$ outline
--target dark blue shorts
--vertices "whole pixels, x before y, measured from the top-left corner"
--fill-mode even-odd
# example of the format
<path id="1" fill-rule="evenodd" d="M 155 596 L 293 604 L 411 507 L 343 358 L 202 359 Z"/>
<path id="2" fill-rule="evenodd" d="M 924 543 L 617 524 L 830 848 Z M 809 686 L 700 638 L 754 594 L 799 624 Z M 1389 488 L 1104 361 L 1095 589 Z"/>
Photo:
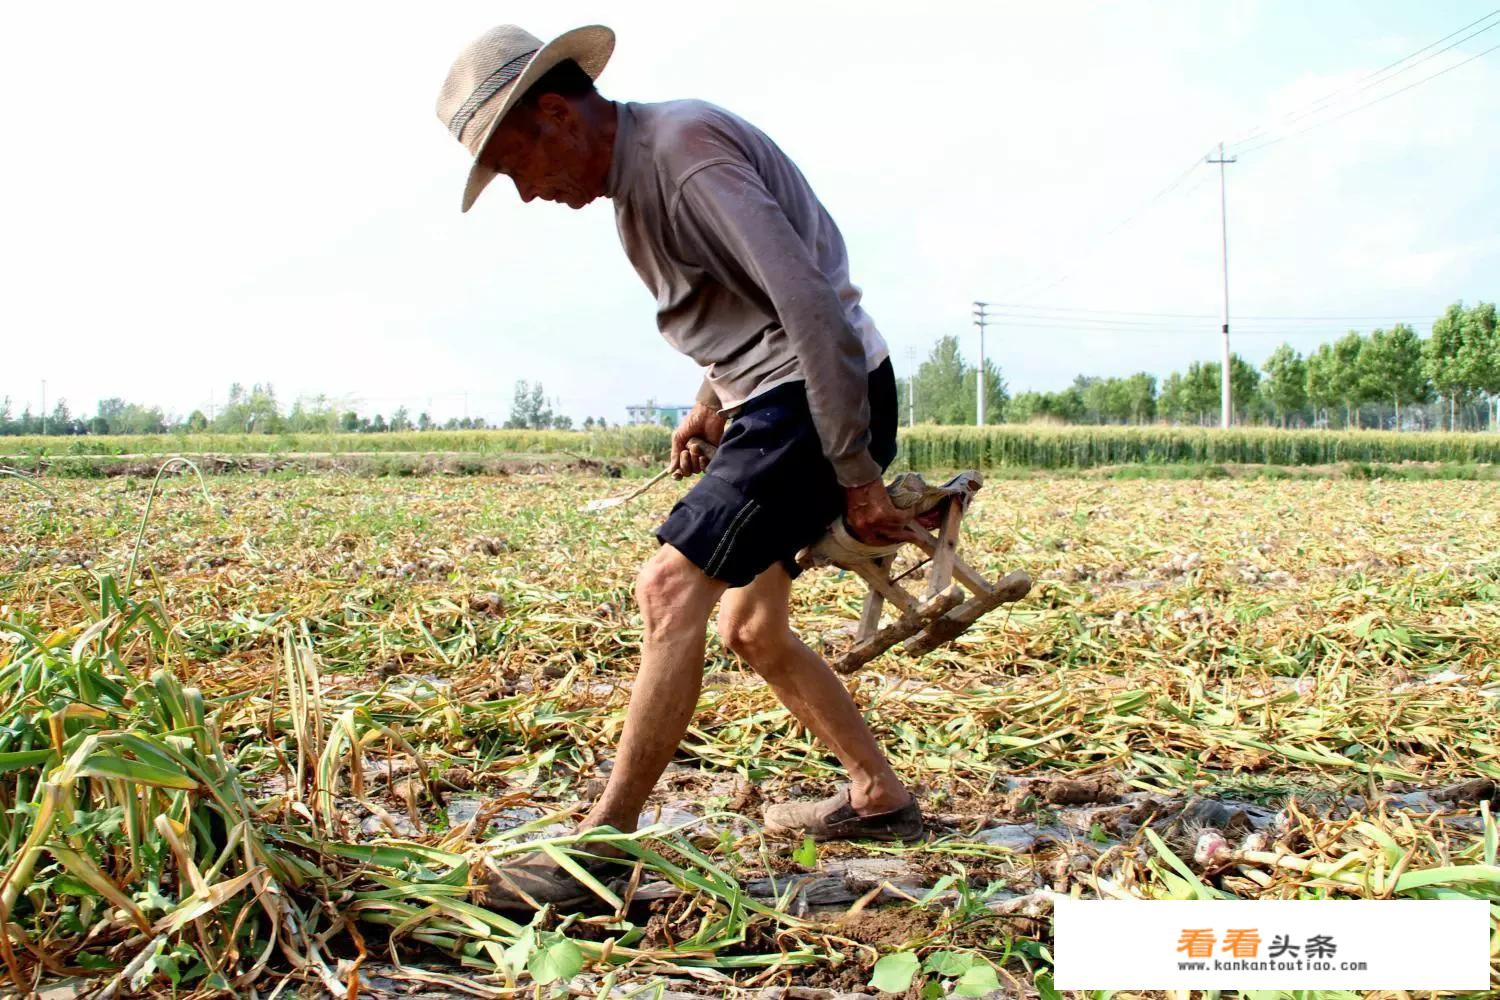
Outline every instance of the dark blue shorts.
<path id="1" fill-rule="evenodd" d="M 797 551 L 817 540 L 845 509 L 845 493 L 825 456 L 810 414 L 803 382 L 782 384 L 744 403 L 730 423 L 704 475 L 673 508 L 656 533 L 660 542 L 672 545 L 708 575 L 736 587 L 745 585 L 779 561 L 793 578 L 800 572 L 794 561 Z M 884 470 L 896 456 L 897 396 L 893 367 L 888 359 L 869 374 L 871 455 Z"/>

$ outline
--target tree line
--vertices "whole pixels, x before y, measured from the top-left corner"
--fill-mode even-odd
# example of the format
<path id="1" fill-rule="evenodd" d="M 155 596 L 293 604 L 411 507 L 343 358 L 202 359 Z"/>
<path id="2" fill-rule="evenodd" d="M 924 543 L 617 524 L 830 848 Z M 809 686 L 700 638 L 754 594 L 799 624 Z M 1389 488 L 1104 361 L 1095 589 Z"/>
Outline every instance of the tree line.
<path id="1" fill-rule="evenodd" d="M 1363 334 L 1354 330 L 1304 356 L 1287 344 L 1277 347 L 1259 368 L 1236 354 L 1230 358 L 1231 397 L 1236 423 L 1304 427 L 1423 429 L 1500 428 L 1500 335 L 1494 303 L 1466 306 L 1452 304 L 1435 322 L 1426 340 L 1404 323 Z M 1222 363 L 1215 361 L 1195 362 L 1161 380 L 1146 371 L 1123 376 L 1078 376 L 1070 387 L 1057 391 L 1008 394 L 998 371 L 986 360 L 986 423 L 1046 421 L 1074 424 L 1143 424 L 1159 422 L 1211 426 L 1219 422 Z M 973 424 L 976 416 L 976 370 L 959 355 L 958 337 L 943 337 L 901 387 L 901 418 L 919 423 Z"/>
<path id="2" fill-rule="evenodd" d="M 27 407 L 17 416 L 8 397 L 0 399 L 0 435 L 34 435 L 65 436 L 123 434 L 144 435 L 175 433 L 363 433 L 487 429 L 491 427 L 574 430 L 572 418 L 555 412 L 555 400 L 549 400 L 540 382 L 517 381 L 509 418 L 498 426 L 481 417 L 450 418 L 440 424 L 423 411 L 414 416 L 403 405 L 388 413 L 361 414 L 357 410 L 340 407 L 323 395 L 294 401 L 290 408 L 283 408 L 271 384 L 231 384 L 226 402 L 210 416 L 197 409 L 181 419 L 166 416 L 160 407 L 131 403 L 119 398 L 100 400 L 93 415 L 74 414 L 65 399 L 59 399 L 45 418 Z M 585 430 L 610 426 L 604 418 L 588 417 L 579 426 Z"/>
<path id="3" fill-rule="evenodd" d="M 1301 427 L 1425 429 L 1500 429 L 1500 332 L 1494 303 L 1454 304 L 1436 319 L 1426 340 L 1404 323 L 1363 334 L 1354 330 L 1304 356 L 1286 343 L 1275 349 L 1259 368 L 1238 355 L 1230 356 L 1231 394 L 1237 423 Z M 406 407 L 369 415 L 336 405 L 325 396 L 300 399 L 284 410 L 270 384 L 232 384 L 224 406 L 207 416 L 199 409 L 182 418 L 168 418 L 161 409 L 114 398 L 99 401 L 94 415 L 73 414 L 62 398 L 45 418 L 28 409 L 14 416 L 10 399 L 0 400 L 0 435 L 154 434 L 178 432 L 254 433 L 423 431 L 437 429 L 483 429 L 493 426 L 483 417 L 450 418 L 440 425 L 424 412 L 413 416 Z M 1062 391 L 1010 393 L 997 364 L 986 358 L 984 379 L 986 423 L 1045 421 L 1073 424 L 1144 424 L 1158 422 L 1212 426 L 1220 414 L 1221 366 L 1217 361 L 1195 362 L 1161 380 L 1147 371 L 1123 376 L 1079 376 Z M 938 339 L 927 358 L 898 385 L 901 420 L 937 424 L 975 424 L 979 370 L 962 356 L 957 336 Z M 558 412 L 540 382 L 517 381 L 505 428 L 575 430 L 573 419 Z M 610 426 L 606 419 L 589 417 L 577 427 L 584 430 Z"/>

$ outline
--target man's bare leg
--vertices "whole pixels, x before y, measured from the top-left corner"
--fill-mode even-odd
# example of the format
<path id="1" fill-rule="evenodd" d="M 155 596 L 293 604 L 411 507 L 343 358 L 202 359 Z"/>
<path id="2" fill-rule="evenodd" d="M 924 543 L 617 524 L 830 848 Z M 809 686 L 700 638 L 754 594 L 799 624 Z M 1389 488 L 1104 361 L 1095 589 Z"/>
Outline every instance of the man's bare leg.
<path id="1" fill-rule="evenodd" d="M 629 701 L 622 735 L 605 791 L 583 822 L 584 827 L 608 825 L 624 831 L 633 831 L 648 796 L 674 755 L 690 723 L 701 689 L 708 617 L 727 585 L 708 576 L 671 545 L 663 545 L 644 567 L 637 581 L 636 592 L 644 624 L 642 659 Z"/>
<path id="2" fill-rule="evenodd" d="M 777 563 L 759 575 L 751 584 L 724 593 L 717 623 L 721 640 L 768 682 L 781 702 L 840 759 L 851 779 L 850 803 L 861 814 L 876 814 L 902 808 L 911 796 L 897 776 L 847 689 L 823 658 L 799 640 L 790 628 L 788 620 L 791 580 L 784 567 Z"/>
<path id="3" fill-rule="evenodd" d="M 707 619 L 727 585 L 708 577 L 673 547 L 664 545 L 643 569 L 636 586 L 645 627 L 641 667 L 627 709 L 625 725 L 607 787 L 581 827 L 608 825 L 627 832 L 635 829 L 644 803 L 677 749 L 694 712 L 701 688 Z M 720 620 L 720 633 L 762 675 L 797 717 L 840 757 L 851 777 L 850 806 L 867 815 L 901 810 L 910 800 L 843 685 L 824 661 L 794 637 L 787 624 L 790 579 L 779 565 L 766 572 L 748 586 L 729 592 Z M 547 902 L 562 907 L 577 905 L 593 896 L 572 875 L 539 851 L 484 870 L 472 891 L 475 902 L 501 910 L 524 910 Z"/>

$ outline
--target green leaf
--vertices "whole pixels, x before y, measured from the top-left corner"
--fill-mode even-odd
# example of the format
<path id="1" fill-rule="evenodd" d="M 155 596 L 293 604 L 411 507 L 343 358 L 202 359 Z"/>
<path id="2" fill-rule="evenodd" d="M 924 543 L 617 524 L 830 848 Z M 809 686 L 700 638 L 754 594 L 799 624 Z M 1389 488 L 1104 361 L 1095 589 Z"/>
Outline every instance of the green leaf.
<path id="1" fill-rule="evenodd" d="M 984 996 L 1000 988 L 995 969 L 986 962 L 980 962 L 971 966 L 959 979 L 953 992 L 958 996 L 975 997 Z M 1053 1000 L 1044 994 L 1042 1000 Z"/>
<path id="2" fill-rule="evenodd" d="M 805 868 L 815 868 L 817 863 L 817 846 L 812 837 L 806 837 L 799 848 L 793 852 L 793 860 L 799 865 Z"/>
<path id="3" fill-rule="evenodd" d="M 582 970 L 583 956 L 576 943 L 557 933 L 551 942 L 536 952 L 526 966 L 536 984 L 545 986 L 558 981 L 568 982 Z"/>
<path id="4" fill-rule="evenodd" d="M 884 956 L 875 963 L 870 984 L 879 991 L 895 993 L 904 992 L 910 985 L 919 968 L 919 960 L 914 952 L 896 952 Z"/>
<path id="5" fill-rule="evenodd" d="M 156 976 L 161 969 L 164 962 L 168 960 L 164 954 L 164 950 L 166 943 L 165 937 L 159 937 L 154 943 L 154 951 L 133 975 L 131 981 L 131 988 L 139 992 L 143 990 Z"/>
<path id="6" fill-rule="evenodd" d="M 0 774 L 22 769 L 28 769 L 38 767 L 56 756 L 55 750 L 47 749 L 0 753 Z"/>
<path id="7" fill-rule="evenodd" d="M 946 875 L 939 879 L 924 895 L 920 903 L 925 906 L 931 903 L 957 881 L 956 876 L 952 875 Z M 959 883 L 959 892 L 967 890 L 967 882 Z"/>
<path id="8" fill-rule="evenodd" d="M 618 910 L 624 906 L 623 901 L 602 882 L 559 847 L 545 843 L 541 849 L 546 855 L 596 895 Z"/>
<path id="9" fill-rule="evenodd" d="M 177 905 L 176 901 L 163 895 L 155 883 L 149 883 L 135 893 L 133 898 L 140 906 L 144 912 L 164 913 L 173 909 Z"/>
<path id="10" fill-rule="evenodd" d="M 161 955 L 158 961 L 159 968 L 176 988 L 182 981 L 184 976 L 182 965 L 186 962 L 191 962 L 197 959 L 197 952 L 192 946 L 185 943 L 179 943 L 172 950 Z"/>
<path id="11" fill-rule="evenodd" d="M 531 927 L 527 927 L 510 946 L 505 949 L 504 955 L 507 966 L 514 972 L 526 967 L 535 946 L 535 932 Z"/>
<path id="12" fill-rule="evenodd" d="M 1497 864 L 1497 859 L 1500 859 L 1500 828 L 1491 812 L 1487 801 L 1481 801 L 1480 808 L 1483 825 L 1482 843 L 1483 847 L 1483 856 L 1485 864 L 1493 866 Z"/>
<path id="13" fill-rule="evenodd" d="M 1035 984 L 1042 1000 L 1063 1000 L 1062 995 L 1053 985 L 1053 973 L 1044 971 L 1037 974 L 1035 978 Z"/>
<path id="14" fill-rule="evenodd" d="M 185 774 L 108 754 L 93 754 L 79 770 L 79 775 L 107 778 L 122 779 L 136 783 L 189 790 L 198 788 L 198 782 Z"/>
<path id="15" fill-rule="evenodd" d="M 1368 638 L 1372 625 L 1379 618 L 1377 613 L 1371 612 L 1354 619 L 1346 624 L 1352 634 L 1359 638 Z"/>
<path id="16" fill-rule="evenodd" d="M 124 811 L 122 807 L 109 807 L 89 812 L 79 812 L 65 829 L 65 835 L 72 837 L 81 837 L 95 836 L 107 840 L 112 840 L 123 830 L 124 820 Z"/>
<path id="17" fill-rule="evenodd" d="M 955 977 L 960 976 L 967 972 L 974 964 L 974 958 L 972 954 L 950 951 L 939 951 L 929 954 L 923 964 L 923 968 L 928 972 L 947 977 Z"/>
<path id="18" fill-rule="evenodd" d="M 51 890 L 60 895 L 68 895 L 82 897 L 100 898 L 99 893 L 95 892 L 85 881 L 64 873 L 53 878 L 50 883 Z"/>
<path id="19" fill-rule="evenodd" d="M 142 912 L 130 898 L 124 894 L 100 868 L 90 855 L 59 844 L 48 844 L 47 849 L 64 867 L 69 874 L 81 880 L 100 895 L 127 913 L 142 930 L 150 929 L 150 923 Z"/>

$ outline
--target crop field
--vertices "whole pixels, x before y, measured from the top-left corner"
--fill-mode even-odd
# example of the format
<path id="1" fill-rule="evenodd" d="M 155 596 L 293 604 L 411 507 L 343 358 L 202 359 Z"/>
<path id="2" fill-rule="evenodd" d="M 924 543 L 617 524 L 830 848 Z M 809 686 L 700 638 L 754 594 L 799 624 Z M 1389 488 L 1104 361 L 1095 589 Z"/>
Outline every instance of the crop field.
<path id="1" fill-rule="evenodd" d="M 469 903 L 465 887 L 484 860 L 533 849 L 575 850 L 571 824 L 607 776 L 640 648 L 633 576 L 656 546 L 651 531 L 682 487 L 669 481 L 631 504 L 592 516 L 578 507 L 622 485 L 586 463 L 499 476 L 358 478 L 336 473 L 102 478 L 0 476 L 0 991 L 117 996 L 720 996 L 811 997 L 882 989 L 914 996 L 1054 997 L 1048 916 L 1058 894 L 1114 898 L 1484 898 L 1500 897 L 1500 483 L 1481 481 L 1015 479 L 988 482 L 967 522 L 964 555 L 987 576 L 1024 568 L 1038 581 L 1029 596 L 923 660 L 887 653 L 848 682 L 931 823 L 928 839 L 906 845 L 781 843 L 760 832 L 766 802 L 824 795 L 840 778 L 835 761 L 790 718 L 760 681 L 712 638 L 699 713 L 636 835 L 612 838 L 637 862 L 628 886 L 591 911 L 518 920 Z M 828 568 L 806 573 L 794 589 L 794 625 L 811 643 L 834 643 L 858 614 L 862 588 Z M 1500 922 L 1490 957 L 1500 987 Z"/>
<path id="2" fill-rule="evenodd" d="M 1084 470 L 1130 463 L 1154 466 L 1218 464 L 1299 467 L 1353 463 L 1370 464 L 1433 463 L 1454 467 L 1469 479 L 1500 462 L 1500 433 L 1476 433 L 1289 430 L 1253 427 L 1224 430 L 1174 426 L 1064 426 L 1022 424 L 978 427 L 925 425 L 901 429 L 897 468 Z M 662 427 L 630 426 L 583 432 L 553 430 L 434 431 L 383 433 L 187 434 L 60 437 L 0 437 L 0 452 L 13 467 L 84 474 L 130 465 L 130 459 L 177 454 L 216 453 L 233 465 L 280 459 L 272 464 L 327 464 L 341 457 L 362 457 L 368 470 L 372 456 L 385 457 L 374 466 L 394 472 L 422 471 L 411 462 L 413 455 L 448 456 L 448 471 L 486 471 L 486 460 L 559 453 L 604 460 L 665 459 L 670 447 L 670 432 Z"/>

